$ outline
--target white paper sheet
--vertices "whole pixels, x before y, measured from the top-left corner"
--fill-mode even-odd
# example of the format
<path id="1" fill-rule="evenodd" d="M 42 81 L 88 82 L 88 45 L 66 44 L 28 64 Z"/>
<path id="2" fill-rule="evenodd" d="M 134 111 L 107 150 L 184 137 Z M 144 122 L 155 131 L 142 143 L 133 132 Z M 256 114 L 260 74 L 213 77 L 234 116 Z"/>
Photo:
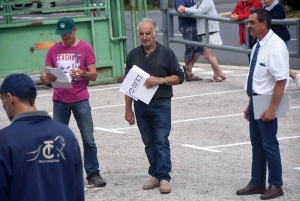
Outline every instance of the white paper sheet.
<path id="1" fill-rule="evenodd" d="M 148 89 L 144 84 L 145 81 L 150 75 L 135 65 L 134 65 L 128 73 L 120 87 L 120 91 L 135 100 L 140 100 L 147 104 L 150 102 L 153 96 L 158 88 L 158 84 Z"/>
<path id="2" fill-rule="evenodd" d="M 47 74 L 51 74 L 57 77 L 57 80 L 51 83 L 51 85 L 55 88 L 72 88 L 71 80 L 70 75 L 68 78 L 68 76 L 62 69 L 56 68 L 46 68 L 45 66 L 44 71 Z"/>

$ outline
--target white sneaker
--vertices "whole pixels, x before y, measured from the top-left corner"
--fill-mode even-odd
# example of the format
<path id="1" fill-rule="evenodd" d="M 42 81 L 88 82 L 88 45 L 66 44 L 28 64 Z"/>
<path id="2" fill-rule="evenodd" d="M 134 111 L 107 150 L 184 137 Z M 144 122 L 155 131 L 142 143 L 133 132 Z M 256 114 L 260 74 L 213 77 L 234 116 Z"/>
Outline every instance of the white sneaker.
<path id="1" fill-rule="evenodd" d="M 297 74 L 297 77 L 293 80 L 296 85 L 296 89 L 300 89 L 300 78 Z"/>

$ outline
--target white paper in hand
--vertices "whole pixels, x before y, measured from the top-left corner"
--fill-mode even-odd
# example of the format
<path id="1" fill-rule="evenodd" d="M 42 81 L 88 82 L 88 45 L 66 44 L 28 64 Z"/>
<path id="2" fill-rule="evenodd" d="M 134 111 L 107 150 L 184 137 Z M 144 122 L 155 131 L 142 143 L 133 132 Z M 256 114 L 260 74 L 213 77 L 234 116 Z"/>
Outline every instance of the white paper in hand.
<path id="1" fill-rule="evenodd" d="M 148 89 L 144 84 L 145 81 L 150 75 L 135 65 L 134 65 L 128 73 L 123 82 L 121 85 L 120 90 L 121 92 L 127 95 L 135 100 L 140 100 L 147 104 L 150 102 L 158 87 L 158 85 L 153 86 L 153 87 Z"/>
<path id="2" fill-rule="evenodd" d="M 70 80 L 67 75 L 67 73 L 66 75 L 62 69 L 54 68 L 46 68 L 45 66 L 44 71 L 47 74 L 51 74 L 57 77 L 57 80 L 51 83 L 52 87 L 55 88 L 72 88 L 72 83 L 71 85 Z"/>

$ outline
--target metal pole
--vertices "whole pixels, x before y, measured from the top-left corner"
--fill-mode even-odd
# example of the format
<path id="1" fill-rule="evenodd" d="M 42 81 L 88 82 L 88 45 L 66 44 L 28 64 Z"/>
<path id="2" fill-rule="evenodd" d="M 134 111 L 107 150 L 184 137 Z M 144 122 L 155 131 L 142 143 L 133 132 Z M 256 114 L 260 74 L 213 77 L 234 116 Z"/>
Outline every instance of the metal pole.
<path id="1" fill-rule="evenodd" d="M 209 44 L 209 28 L 208 19 L 205 19 L 205 34 L 206 44 Z"/>
<path id="2" fill-rule="evenodd" d="M 131 0 L 130 2 L 131 6 L 130 4 L 131 10 L 131 14 L 132 28 L 133 44 L 134 49 L 136 46 L 137 48 L 137 38 L 136 23 L 135 8 L 135 0 Z"/>
<path id="3" fill-rule="evenodd" d="M 174 17 L 171 15 L 169 15 L 169 10 L 167 11 L 168 15 L 168 23 L 169 21 L 168 26 L 168 39 L 167 41 L 171 40 L 170 39 L 170 38 L 174 38 Z"/>
<path id="4" fill-rule="evenodd" d="M 296 28 L 298 29 L 296 29 L 297 35 L 297 58 L 300 58 L 300 20 L 297 20 L 297 24 Z"/>
<path id="5" fill-rule="evenodd" d="M 142 3 L 143 4 L 142 0 L 139 0 L 137 1 L 138 5 L 138 11 L 139 21 L 141 21 L 143 17 Z"/>
<path id="6" fill-rule="evenodd" d="M 163 15 L 163 30 L 162 28 L 163 36 L 163 45 L 167 46 L 168 47 L 169 47 L 168 32 L 167 30 L 168 26 L 167 12 L 168 8 L 168 0 L 161 0 L 160 3 L 161 10 Z"/>
<path id="7" fill-rule="evenodd" d="M 249 29 L 247 28 L 247 24 L 245 24 L 245 28 L 246 38 L 245 45 L 246 43 L 246 49 L 250 49 L 250 46 L 249 41 L 250 43 L 249 37 L 250 39 Z"/>
<path id="8" fill-rule="evenodd" d="M 120 9 L 122 12 L 121 20 L 122 22 L 122 36 L 126 36 L 126 29 L 125 16 L 124 9 L 125 11 L 124 6 L 124 1 L 120 1 Z M 125 59 L 127 55 L 127 44 L 125 40 L 123 43 L 123 50 L 124 56 L 123 54 L 124 61 L 122 62 L 125 62 Z"/>
<path id="9" fill-rule="evenodd" d="M 147 0 L 144 0 L 143 4 L 144 8 L 144 10 L 143 17 L 146 18 L 147 16 Z"/>

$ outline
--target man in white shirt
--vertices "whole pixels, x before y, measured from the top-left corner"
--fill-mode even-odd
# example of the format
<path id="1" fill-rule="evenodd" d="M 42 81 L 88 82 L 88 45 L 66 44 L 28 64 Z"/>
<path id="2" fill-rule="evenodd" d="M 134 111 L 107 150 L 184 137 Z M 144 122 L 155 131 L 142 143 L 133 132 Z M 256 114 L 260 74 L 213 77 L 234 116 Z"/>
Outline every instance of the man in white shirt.
<path id="1" fill-rule="evenodd" d="M 285 44 L 271 29 L 271 17 L 268 11 L 260 9 L 251 12 L 248 21 L 248 27 L 250 31 L 250 35 L 258 38 L 258 42 L 252 49 L 250 69 L 244 88 L 249 96 L 249 104 L 244 113 L 244 118 L 249 121 L 250 132 L 250 136 L 252 147 L 252 170 L 251 179 L 248 185 L 244 188 L 237 191 L 237 195 L 262 194 L 261 199 L 266 200 L 276 198 L 284 194 L 281 186 L 283 185 L 282 178 L 282 169 L 279 145 L 278 141 L 276 137 L 277 131 L 277 119 L 275 116 L 276 110 L 284 92 L 287 87 L 289 78 L 289 58 L 288 51 Z M 253 96 L 273 94 L 271 102 L 268 109 L 263 112 L 258 120 L 254 120 L 253 103 Z M 269 176 L 268 177 L 269 186 L 266 190 L 266 176 L 267 166 L 268 165 Z"/>

